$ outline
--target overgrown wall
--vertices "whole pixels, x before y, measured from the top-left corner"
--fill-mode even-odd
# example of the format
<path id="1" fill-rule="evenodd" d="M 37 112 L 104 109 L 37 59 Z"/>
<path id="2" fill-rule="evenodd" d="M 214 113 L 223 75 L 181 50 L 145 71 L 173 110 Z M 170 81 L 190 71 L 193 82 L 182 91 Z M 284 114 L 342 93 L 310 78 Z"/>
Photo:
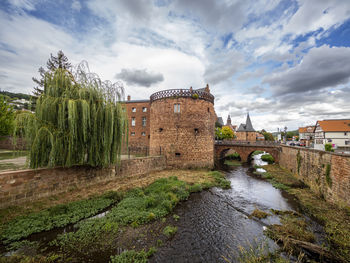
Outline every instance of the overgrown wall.
<path id="1" fill-rule="evenodd" d="M 350 156 L 346 155 L 305 148 L 295 147 L 283 146 L 280 155 L 279 162 L 280 166 L 289 170 L 309 186 L 310 186 L 311 190 L 323 197 L 327 200 L 338 203 L 345 203 L 350 206 Z"/>
<path id="2" fill-rule="evenodd" d="M 157 157 L 151 157 L 139 158 L 128 160 L 122 160 L 120 167 L 115 167 L 99 169 L 84 167 L 62 168 L 28 170 L 5 172 L 0 174 L 0 207 L 6 207 L 13 204 L 17 204 L 30 201 L 68 191 L 82 188 L 102 182 L 114 181 L 123 176 L 136 176 L 159 170 L 165 169 L 166 165 L 165 158 L 161 156 Z"/>

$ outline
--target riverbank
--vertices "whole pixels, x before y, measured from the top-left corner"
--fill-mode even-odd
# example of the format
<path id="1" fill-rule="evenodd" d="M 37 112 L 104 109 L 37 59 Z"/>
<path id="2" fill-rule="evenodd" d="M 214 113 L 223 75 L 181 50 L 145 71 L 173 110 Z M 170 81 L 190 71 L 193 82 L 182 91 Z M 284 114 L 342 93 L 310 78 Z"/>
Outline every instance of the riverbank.
<path id="1" fill-rule="evenodd" d="M 52 200 L 43 200 L 27 205 L 25 209 L 15 207 L 1 210 L 2 219 L 1 238 L 3 242 L 11 252 L 16 251 L 14 255 L 1 258 L 0 262 L 94 262 L 107 262 L 112 255 L 111 262 L 135 262 L 138 258 L 141 262 L 154 253 L 156 247 L 176 233 L 177 228 L 172 226 L 172 222 L 178 220 L 178 216 L 170 214 L 178 203 L 187 199 L 190 194 L 215 186 L 227 188 L 231 185 L 220 172 L 211 172 L 204 170 L 166 170 L 138 178 L 124 178 L 123 183 L 103 184 L 81 191 L 73 191 L 57 197 Z M 61 226 L 61 231 L 50 236 L 51 230 Z M 43 234 L 45 242 L 38 236 L 43 231 L 50 231 Z M 90 217 L 100 213 L 96 218 Z M 106 190 L 110 193 L 102 195 Z M 92 218 L 87 220 L 80 220 L 84 218 Z M 70 225 L 70 228 L 63 228 Z"/>
<path id="2" fill-rule="evenodd" d="M 329 246 L 324 248 L 317 248 L 319 253 L 328 254 L 328 256 L 333 257 L 332 262 L 350 262 L 350 208 L 346 206 L 341 206 L 334 204 L 325 201 L 321 195 L 319 196 L 313 192 L 304 184 L 295 177 L 287 170 L 283 169 L 277 165 L 268 165 L 263 168 L 268 172 L 262 175 L 262 177 L 267 179 L 277 188 L 285 190 L 295 198 L 299 204 L 302 212 L 322 225 L 326 236 L 326 240 Z M 302 244 L 298 238 L 290 232 L 289 233 L 284 230 L 279 232 L 274 229 L 272 229 L 273 234 L 269 236 L 274 237 L 275 241 L 283 242 L 286 249 L 291 249 L 292 246 L 297 247 Z M 289 220 L 290 228 L 296 229 L 300 228 L 300 222 Z M 290 242 L 288 246 L 288 237 L 289 241 L 298 240 L 295 242 Z M 287 238 L 287 239 L 283 240 L 283 236 Z"/>

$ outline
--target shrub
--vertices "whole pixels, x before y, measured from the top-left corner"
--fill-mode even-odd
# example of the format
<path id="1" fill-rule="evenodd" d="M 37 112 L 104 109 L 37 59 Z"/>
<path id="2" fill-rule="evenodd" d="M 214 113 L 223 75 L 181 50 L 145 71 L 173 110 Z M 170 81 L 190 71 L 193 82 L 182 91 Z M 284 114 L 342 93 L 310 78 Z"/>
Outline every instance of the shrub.
<path id="1" fill-rule="evenodd" d="M 332 149 L 332 144 L 328 143 L 326 144 L 325 145 L 325 151 L 335 152 L 334 151 L 333 147 Z"/>
<path id="2" fill-rule="evenodd" d="M 274 162 L 274 158 L 269 154 L 265 154 L 261 156 L 261 159 L 266 162 L 268 162 L 268 164 L 272 164 Z"/>
<path id="3" fill-rule="evenodd" d="M 233 160 L 241 160 L 241 158 L 239 154 L 235 152 L 235 153 L 227 155 L 226 158 L 226 159 Z"/>
<path id="4" fill-rule="evenodd" d="M 198 99 L 199 98 L 198 93 L 197 95 L 196 93 L 192 95 L 193 100 L 194 99 Z"/>

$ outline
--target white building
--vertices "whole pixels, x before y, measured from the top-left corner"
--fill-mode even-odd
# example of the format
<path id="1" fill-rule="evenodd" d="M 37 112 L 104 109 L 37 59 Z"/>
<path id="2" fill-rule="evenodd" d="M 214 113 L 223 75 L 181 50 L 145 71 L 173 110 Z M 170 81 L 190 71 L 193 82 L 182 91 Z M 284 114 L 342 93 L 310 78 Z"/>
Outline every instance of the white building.
<path id="1" fill-rule="evenodd" d="M 306 146 L 310 146 L 314 139 L 314 134 L 315 126 L 308 126 L 304 127 L 299 127 L 299 141 L 303 143 L 305 143 Z"/>
<path id="2" fill-rule="evenodd" d="M 324 150 L 324 144 L 328 143 L 332 144 L 333 148 L 346 147 L 350 147 L 350 119 L 340 119 L 338 120 L 329 120 L 317 121 L 315 128 L 315 132 L 314 147 L 316 149 Z"/>

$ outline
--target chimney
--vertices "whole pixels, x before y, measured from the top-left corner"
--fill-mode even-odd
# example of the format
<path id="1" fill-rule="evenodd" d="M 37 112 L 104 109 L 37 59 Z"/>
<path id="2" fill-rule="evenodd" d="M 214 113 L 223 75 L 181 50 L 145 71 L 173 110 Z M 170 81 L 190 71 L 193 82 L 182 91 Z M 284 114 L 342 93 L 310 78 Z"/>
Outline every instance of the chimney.
<path id="1" fill-rule="evenodd" d="M 130 101 L 131 100 L 131 96 L 129 94 L 127 97 L 127 101 Z"/>

